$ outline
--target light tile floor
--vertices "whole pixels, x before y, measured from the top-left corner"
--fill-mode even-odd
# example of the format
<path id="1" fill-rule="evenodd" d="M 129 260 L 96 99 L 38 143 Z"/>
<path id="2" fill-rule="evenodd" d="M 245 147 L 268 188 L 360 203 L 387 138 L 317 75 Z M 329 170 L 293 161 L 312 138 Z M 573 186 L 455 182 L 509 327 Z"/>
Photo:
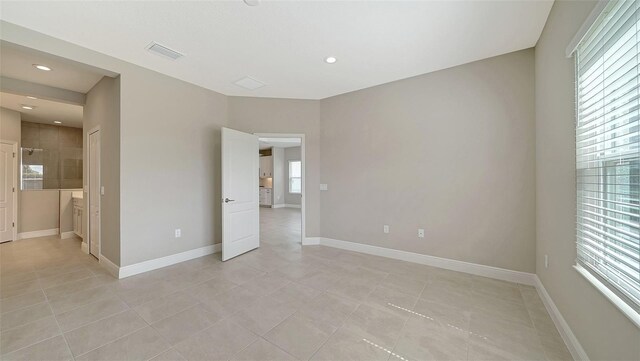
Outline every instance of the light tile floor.
<path id="1" fill-rule="evenodd" d="M 60 240 L 54 237 L 26 240 L 0 245 L 0 360 L 13 360 L 368 360 L 571 360 L 570 356 L 535 290 L 530 287 L 393 260 L 318 246 L 300 247 L 299 239 L 299 211 L 288 209 L 263 209 L 261 213 L 263 234 L 261 248 L 224 263 L 215 254 L 121 280 L 112 279 L 90 256 L 81 253 L 78 239 Z"/>

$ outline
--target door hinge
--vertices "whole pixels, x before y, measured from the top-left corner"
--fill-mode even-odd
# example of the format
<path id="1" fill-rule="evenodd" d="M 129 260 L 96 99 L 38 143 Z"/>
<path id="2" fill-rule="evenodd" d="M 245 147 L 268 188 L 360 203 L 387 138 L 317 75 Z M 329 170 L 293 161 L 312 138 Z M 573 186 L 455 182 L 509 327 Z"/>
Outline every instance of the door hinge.
<path id="1" fill-rule="evenodd" d="M 15 192 L 15 187 L 12 187 L 12 192 L 16 193 Z"/>
<path id="2" fill-rule="evenodd" d="M 15 228 L 15 222 L 12 222 L 12 227 Z"/>
<path id="3" fill-rule="evenodd" d="M 16 156 L 16 153 L 15 152 L 11 153 L 13 154 L 13 158 L 17 157 Z"/>

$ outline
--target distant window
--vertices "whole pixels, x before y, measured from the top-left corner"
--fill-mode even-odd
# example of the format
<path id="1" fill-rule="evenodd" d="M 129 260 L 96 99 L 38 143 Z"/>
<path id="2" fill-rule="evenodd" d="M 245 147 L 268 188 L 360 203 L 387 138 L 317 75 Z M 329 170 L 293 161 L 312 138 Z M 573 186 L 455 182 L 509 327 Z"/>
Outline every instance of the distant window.
<path id="1" fill-rule="evenodd" d="M 43 165 L 39 165 L 29 164 L 30 165 L 22 164 L 22 190 L 39 189 L 43 189 L 44 169 Z"/>
<path id="2" fill-rule="evenodd" d="M 301 194 L 301 186 L 302 182 L 301 177 L 301 161 L 289 161 L 289 193 L 294 193 Z"/>
<path id="3" fill-rule="evenodd" d="M 640 94 L 638 62 L 640 43 L 638 13 L 638 1 L 611 1 L 578 46 L 576 50 L 577 119 L 576 126 L 577 229 L 577 264 L 638 312 L 640 308 L 640 214 L 639 210 L 640 200 L 639 104 Z"/>

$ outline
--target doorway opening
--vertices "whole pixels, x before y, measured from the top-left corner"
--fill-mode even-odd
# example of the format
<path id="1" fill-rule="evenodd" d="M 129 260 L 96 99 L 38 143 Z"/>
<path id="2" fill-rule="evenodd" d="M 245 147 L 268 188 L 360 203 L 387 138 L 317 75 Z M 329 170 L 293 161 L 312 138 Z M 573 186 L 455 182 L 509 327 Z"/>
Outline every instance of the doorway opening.
<path id="1" fill-rule="evenodd" d="M 79 266 L 73 271 L 88 278 L 96 275 L 90 270 L 102 263 L 100 240 L 100 199 L 104 194 L 99 169 L 100 153 L 99 126 L 110 133 L 115 113 L 112 109 L 119 99 L 118 74 L 38 50 L 10 43 L 0 40 L 0 74 L 5 81 L 0 96 L 1 149 L 0 154 L 0 178 L 9 182 L 0 182 L 0 234 L 0 247 L 10 255 L 3 263 L 3 270 L 25 265 L 34 270 L 44 267 L 66 266 L 71 262 Z"/>
<path id="2" fill-rule="evenodd" d="M 256 134 L 259 138 L 259 159 L 260 169 L 259 176 L 260 208 L 260 237 L 262 242 L 271 246 L 280 247 L 296 247 L 303 244 L 305 223 L 304 208 L 305 199 L 304 194 L 304 171 L 305 167 L 304 154 L 304 134 Z"/>

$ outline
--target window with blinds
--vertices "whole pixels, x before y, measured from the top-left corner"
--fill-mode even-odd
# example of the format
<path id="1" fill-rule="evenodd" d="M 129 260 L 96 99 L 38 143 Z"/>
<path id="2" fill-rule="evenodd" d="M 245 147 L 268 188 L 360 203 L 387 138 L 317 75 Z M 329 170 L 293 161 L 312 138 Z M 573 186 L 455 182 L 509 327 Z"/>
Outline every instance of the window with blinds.
<path id="1" fill-rule="evenodd" d="M 610 1 L 576 49 L 577 111 L 576 134 L 577 201 L 577 262 L 637 311 L 640 304 L 639 185 L 640 180 L 639 77 L 640 16 L 639 11 L 640 1 Z"/>

